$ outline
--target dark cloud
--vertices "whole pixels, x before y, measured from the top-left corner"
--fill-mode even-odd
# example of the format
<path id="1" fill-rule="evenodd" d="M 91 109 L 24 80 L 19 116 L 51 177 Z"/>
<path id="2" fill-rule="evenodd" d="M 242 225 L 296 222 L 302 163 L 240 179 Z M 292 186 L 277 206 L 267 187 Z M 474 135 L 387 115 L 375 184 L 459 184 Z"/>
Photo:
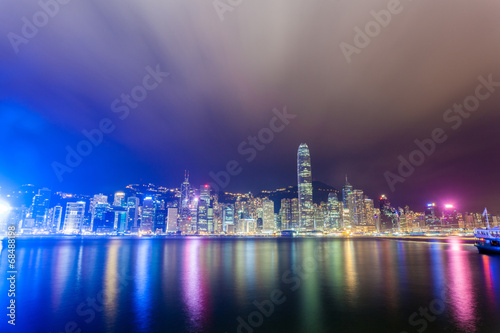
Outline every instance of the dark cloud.
<path id="1" fill-rule="evenodd" d="M 474 92 L 480 76 L 492 75 L 500 81 L 498 3 L 449 0 L 437 3 L 401 0 L 403 10 L 348 64 L 339 46 L 343 42 L 353 44 L 355 26 L 362 28 L 373 19 L 371 12 L 387 8 L 388 1 L 301 1 L 297 0 L 245 1 L 231 12 L 226 12 L 222 23 L 211 1 L 70 1 L 26 44 L 19 45 L 19 53 L 15 53 L 6 35 L 10 32 L 21 34 L 23 16 L 30 18 L 40 9 L 38 2 L 6 0 L 0 4 L 0 22 L 2 65 L 0 69 L 0 126 L 4 143 L 0 172 L 5 183 L 34 182 L 56 188 L 92 192 L 143 180 L 177 187 L 185 168 L 190 169 L 195 182 L 206 182 L 210 171 L 222 170 L 227 162 L 234 159 L 242 162 L 243 173 L 232 179 L 229 189 L 245 191 L 293 184 L 296 179 L 296 150 L 300 142 L 307 142 L 311 149 L 314 178 L 340 188 L 347 172 L 352 183 L 372 196 L 385 192 L 399 204 L 421 205 L 428 200 L 455 200 L 468 209 L 478 209 L 485 204 L 500 210 L 496 185 L 500 179 L 494 167 L 500 161 L 496 152 L 500 140 L 497 133 L 499 92 L 482 104 L 479 110 L 455 132 L 443 120 L 444 111 Z M 382 174 L 397 169 L 397 158 L 415 149 L 413 140 L 427 138 L 437 126 L 445 129 L 450 138 L 392 194 Z M 113 120 L 117 129 L 60 184 L 51 167 L 52 160 L 64 161 L 66 145 L 74 146 L 83 138 L 81 130 L 95 128 L 105 116 Z M 237 148 L 241 142 L 269 124 L 273 109 L 285 107 L 298 117 L 263 150 L 252 163 L 245 163 Z M 171 75 L 122 121 L 111 110 L 111 102 L 142 82 L 147 67 L 158 65 Z"/>

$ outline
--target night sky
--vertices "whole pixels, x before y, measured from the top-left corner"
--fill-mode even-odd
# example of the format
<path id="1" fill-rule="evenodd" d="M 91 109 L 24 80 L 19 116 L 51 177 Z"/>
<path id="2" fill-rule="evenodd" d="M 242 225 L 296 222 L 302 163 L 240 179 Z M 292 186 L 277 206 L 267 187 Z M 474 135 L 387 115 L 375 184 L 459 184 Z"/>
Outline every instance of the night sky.
<path id="1" fill-rule="evenodd" d="M 340 46 L 342 42 L 354 45 L 355 29 L 375 20 L 370 11 L 386 10 L 390 1 L 246 0 L 220 17 L 212 1 L 124 0 L 75 0 L 51 8 L 53 16 L 43 23 L 38 1 L 3 0 L 0 4 L 0 58 L 0 186 L 9 188 L 29 182 L 56 190 L 91 194 L 122 189 L 126 184 L 145 182 L 178 188 L 188 168 L 193 185 L 213 181 L 208 173 L 224 170 L 228 161 L 237 160 L 243 171 L 231 178 L 226 190 L 247 192 L 296 185 L 296 156 L 299 143 L 306 142 L 310 148 L 313 178 L 340 189 L 347 173 L 352 184 L 374 198 L 384 193 L 396 204 L 420 208 L 428 202 L 452 203 L 462 210 L 482 211 L 485 205 L 494 213 L 500 212 L 499 163 L 500 86 L 456 129 L 442 118 L 447 110 L 476 92 L 480 76 L 500 82 L 499 3 L 459 0 L 427 1 L 401 0 L 400 12 L 348 62 Z M 417 148 L 413 140 L 430 138 L 434 128 L 442 128 L 448 138 L 402 183 L 397 183 L 392 193 L 383 174 L 387 171 L 397 173 L 399 155 L 406 157 Z M 115 130 L 103 136 L 103 141 L 69 173 L 63 173 L 61 182 L 54 171 L 54 162 L 65 163 L 67 146 L 74 148 L 85 138 L 81 131 L 95 129 L 107 117 Z M 237 151 L 240 144 L 269 126 L 275 110 L 284 110 L 296 116 L 250 161 Z M 146 98 L 125 113 L 120 97 L 143 85 L 145 76 L 159 68 L 158 82 L 151 78 Z M 22 26 L 34 20 L 33 14 L 41 23 L 36 34 Z"/>

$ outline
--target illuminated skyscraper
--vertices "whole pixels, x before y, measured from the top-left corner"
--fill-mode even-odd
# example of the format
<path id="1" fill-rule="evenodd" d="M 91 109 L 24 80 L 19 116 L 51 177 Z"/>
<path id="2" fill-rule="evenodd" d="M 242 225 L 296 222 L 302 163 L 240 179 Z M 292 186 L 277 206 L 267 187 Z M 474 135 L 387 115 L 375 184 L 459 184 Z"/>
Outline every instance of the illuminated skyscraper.
<path id="1" fill-rule="evenodd" d="M 229 232 L 229 228 L 234 228 L 235 216 L 234 206 L 229 204 L 223 208 L 222 227 L 224 232 Z"/>
<path id="2" fill-rule="evenodd" d="M 291 224 L 290 228 L 295 229 L 299 228 L 299 209 L 298 198 L 293 198 L 291 201 L 291 211 L 292 217 Z"/>
<path id="3" fill-rule="evenodd" d="M 155 200 L 151 197 L 145 197 L 144 200 L 143 204 L 142 217 L 140 229 L 142 233 L 152 233 L 153 231 L 153 223 L 155 215 Z"/>
<path id="4" fill-rule="evenodd" d="M 189 207 L 191 199 L 191 186 L 189 182 L 189 172 L 185 170 L 185 177 L 184 181 L 181 185 L 181 190 L 179 204 L 179 212 L 181 221 L 187 221 L 191 215 L 190 207 Z"/>
<path id="5" fill-rule="evenodd" d="M 114 199 L 113 206 L 125 206 L 125 193 L 123 192 L 116 192 L 114 196 Z"/>
<path id="6" fill-rule="evenodd" d="M 57 205 L 53 208 L 52 217 L 52 231 L 55 232 L 59 232 L 61 227 L 62 221 L 62 206 L 58 205 Z"/>
<path id="7" fill-rule="evenodd" d="M 89 211 L 92 215 L 94 213 L 94 209 L 96 205 L 101 203 L 103 204 L 108 202 L 108 197 L 102 194 L 95 194 L 91 200 L 90 199 Z"/>
<path id="8" fill-rule="evenodd" d="M 307 144 L 300 144 L 298 151 L 297 163 L 298 183 L 299 216 L 299 227 L 309 230 L 314 230 L 313 209 L 313 190 L 312 185 L 311 162 L 309 149 Z"/>
<path id="9" fill-rule="evenodd" d="M 343 221 L 343 226 L 346 227 L 355 225 L 355 211 L 353 187 L 348 181 L 346 175 L 346 182 L 342 189 L 343 199 L 344 212 Z"/>
<path id="10" fill-rule="evenodd" d="M 210 186 L 208 185 L 202 185 L 200 188 L 200 200 L 204 200 L 207 204 L 209 207 L 210 205 Z"/>
<path id="11" fill-rule="evenodd" d="M 48 215 L 48 211 L 50 206 L 51 194 L 51 190 L 45 188 L 39 190 L 37 195 L 33 196 L 33 203 L 31 208 L 32 210 L 32 217 L 34 220 L 34 228 L 40 230 L 49 229 L 46 224 Z"/>
<path id="12" fill-rule="evenodd" d="M 364 220 L 364 225 L 369 226 L 375 226 L 375 217 L 374 204 L 372 199 L 366 198 L 364 200 L 364 210 L 363 215 L 364 213 L 363 222 Z"/>
<path id="13" fill-rule="evenodd" d="M 337 194 L 335 193 L 329 193 L 328 198 L 327 213 L 327 217 L 326 228 L 329 230 L 336 229 L 341 227 L 341 221 L 342 211 L 341 204 L 338 200 Z"/>
<path id="14" fill-rule="evenodd" d="M 263 232 L 270 232 L 274 231 L 275 227 L 274 212 L 274 202 L 271 200 L 267 199 L 263 201 Z"/>
<path id="15" fill-rule="evenodd" d="M 85 211 L 85 207 L 86 203 L 84 202 L 70 202 L 67 203 L 64 221 L 64 225 L 63 229 L 65 233 L 75 234 L 76 233 L 80 233 L 83 223 Z"/>
<path id="16" fill-rule="evenodd" d="M 208 204 L 207 202 L 203 200 L 199 200 L 198 202 L 197 209 L 197 231 L 200 232 L 208 232 Z"/>
<path id="17" fill-rule="evenodd" d="M 326 211 L 327 205 L 323 202 L 319 205 L 314 204 L 314 229 L 317 230 L 324 230 L 325 228 L 325 223 Z"/>
<path id="18" fill-rule="evenodd" d="M 281 202 L 280 214 L 281 222 L 281 229 L 283 230 L 287 230 L 292 227 L 291 226 L 292 217 L 291 200 L 289 199 L 282 199 Z"/>
<path id="19" fill-rule="evenodd" d="M 178 228 L 178 221 L 177 223 L 178 217 L 178 209 L 176 208 L 168 208 L 167 223 L 167 231 L 170 232 L 177 232 Z"/>
<path id="20" fill-rule="evenodd" d="M 128 217 L 128 223 L 126 229 L 128 231 L 138 232 L 139 208 L 139 198 L 135 197 L 129 197 L 127 201 Z"/>
<path id="21" fill-rule="evenodd" d="M 361 190 L 357 190 L 357 189 L 353 191 L 353 197 L 354 219 L 354 224 L 357 226 L 364 226 L 367 224 L 364 220 L 364 192 Z"/>

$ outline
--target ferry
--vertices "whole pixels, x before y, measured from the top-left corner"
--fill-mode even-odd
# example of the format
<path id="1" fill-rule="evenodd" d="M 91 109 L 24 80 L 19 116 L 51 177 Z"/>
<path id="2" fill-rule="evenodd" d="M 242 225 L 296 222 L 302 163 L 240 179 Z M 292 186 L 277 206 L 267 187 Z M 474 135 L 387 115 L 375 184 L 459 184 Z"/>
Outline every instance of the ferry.
<path id="1" fill-rule="evenodd" d="M 298 232 L 294 230 L 284 230 L 282 231 L 281 232 L 281 237 L 296 237 L 298 236 Z"/>
<path id="2" fill-rule="evenodd" d="M 488 216 L 486 208 L 483 215 L 485 215 L 487 220 L 487 229 L 474 229 L 474 235 L 477 239 L 475 245 L 480 253 L 489 254 L 500 254 L 500 229 L 498 226 L 490 229 L 489 223 Z"/>

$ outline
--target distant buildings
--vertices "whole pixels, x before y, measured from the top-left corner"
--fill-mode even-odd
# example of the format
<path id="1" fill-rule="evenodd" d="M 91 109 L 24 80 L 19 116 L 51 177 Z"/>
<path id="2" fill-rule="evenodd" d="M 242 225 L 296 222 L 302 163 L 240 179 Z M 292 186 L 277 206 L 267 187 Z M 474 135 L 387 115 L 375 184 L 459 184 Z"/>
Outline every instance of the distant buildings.
<path id="1" fill-rule="evenodd" d="M 378 205 L 360 189 L 355 189 L 346 178 L 340 195 L 336 190 L 313 187 L 311 169 L 311 158 L 308 146 L 304 143 L 299 146 L 297 154 L 297 190 L 292 186 L 274 191 L 267 191 L 255 196 L 250 193 L 214 193 L 209 185 L 191 186 L 187 170 L 179 188 L 171 189 L 150 184 L 140 185 L 136 184 L 127 186 L 125 190 L 110 195 L 98 194 L 91 196 L 54 192 L 45 188 L 37 190 L 32 184 L 24 186 L 11 196 L 25 204 L 11 209 L 0 223 L 0 232 L 6 232 L 6 223 L 16 225 L 23 234 L 48 234 L 53 233 L 115 235 L 137 234 L 148 235 L 158 234 L 183 235 L 241 234 L 245 235 L 274 234 L 288 229 L 302 232 L 355 234 L 364 233 L 404 233 L 423 230 L 427 231 L 444 230 L 472 229 L 486 226 L 485 217 L 478 213 L 460 212 L 451 205 L 428 204 L 423 212 L 412 212 L 409 207 L 392 206 L 385 194 L 381 196 Z M 490 226 L 499 226 L 500 217 L 489 215 Z M 313 189 L 316 200 L 315 204 L 313 200 Z"/>

